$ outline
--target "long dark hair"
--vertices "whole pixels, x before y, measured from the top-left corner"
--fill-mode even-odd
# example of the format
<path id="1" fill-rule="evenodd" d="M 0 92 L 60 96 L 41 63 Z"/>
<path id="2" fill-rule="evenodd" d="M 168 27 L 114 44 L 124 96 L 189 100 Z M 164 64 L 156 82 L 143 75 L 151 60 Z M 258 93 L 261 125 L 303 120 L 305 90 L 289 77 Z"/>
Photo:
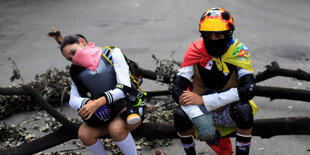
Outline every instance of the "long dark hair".
<path id="1" fill-rule="evenodd" d="M 60 50 L 62 51 L 64 47 L 64 46 L 69 45 L 76 43 L 78 44 L 79 42 L 79 38 L 83 38 L 86 42 L 87 44 L 87 39 L 81 34 L 76 34 L 74 35 L 69 35 L 65 37 L 64 38 L 60 46 Z"/>

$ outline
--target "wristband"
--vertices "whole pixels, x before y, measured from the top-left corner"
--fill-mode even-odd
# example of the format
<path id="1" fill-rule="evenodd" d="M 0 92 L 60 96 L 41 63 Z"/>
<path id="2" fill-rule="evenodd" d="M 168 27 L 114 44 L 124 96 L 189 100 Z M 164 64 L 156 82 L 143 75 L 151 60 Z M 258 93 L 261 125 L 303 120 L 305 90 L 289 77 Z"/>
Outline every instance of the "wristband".
<path id="1" fill-rule="evenodd" d="M 85 98 L 82 102 L 79 109 L 78 110 L 82 108 L 83 106 L 87 104 L 87 102 L 91 99 L 89 98 Z"/>
<path id="2" fill-rule="evenodd" d="M 105 92 L 101 95 L 104 96 L 106 99 L 106 104 L 110 104 L 113 103 L 113 99 L 112 94 L 108 91 L 106 92 Z"/>

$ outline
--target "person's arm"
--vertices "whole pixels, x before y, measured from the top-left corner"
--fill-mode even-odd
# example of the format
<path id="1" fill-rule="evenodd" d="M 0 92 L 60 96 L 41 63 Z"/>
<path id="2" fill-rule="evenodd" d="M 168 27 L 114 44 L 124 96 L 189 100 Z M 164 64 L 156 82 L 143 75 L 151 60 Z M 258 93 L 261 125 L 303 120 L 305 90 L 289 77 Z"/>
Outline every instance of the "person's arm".
<path id="1" fill-rule="evenodd" d="M 176 78 L 173 83 L 171 91 L 172 96 L 174 100 L 178 103 L 180 102 L 179 100 L 181 95 L 182 95 L 184 91 L 186 91 L 189 85 L 191 85 L 191 84 L 193 80 L 192 78 L 194 74 L 193 66 L 187 66 L 178 70 L 178 73 Z"/>
<path id="2" fill-rule="evenodd" d="M 238 73 L 239 85 L 238 89 L 238 93 L 240 100 L 244 101 L 248 101 L 252 99 L 253 99 L 257 92 L 256 80 L 254 74 L 251 72 L 247 70 L 243 69 L 239 69 Z"/>
<path id="3" fill-rule="evenodd" d="M 81 107 L 78 112 L 78 116 L 79 114 L 83 119 L 87 120 L 91 118 L 91 117 L 95 112 L 99 114 L 102 113 L 102 115 L 97 117 L 103 120 L 108 118 L 104 114 L 107 109 L 109 111 L 108 107 L 106 106 L 102 109 L 100 110 L 99 108 L 105 105 L 106 105 L 106 99 L 104 96 L 94 100 L 88 100 L 85 104 L 85 106 Z M 109 115 L 108 117 L 110 117 Z"/>
<path id="4" fill-rule="evenodd" d="M 114 69 L 116 73 L 116 77 L 117 83 L 125 85 L 129 87 L 131 87 L 130 77 L 129 72 L 129 67 L 125 59 L 123 54 L 119 48 L 115 48 L 111 53 L 114 64 Z M 108 103 L 112 103 L 118 100 L 126 97 L 124 92 L 120 89 L 119 88 L 115 88 L 115 89 L 105 92 L 105 95 Z"/>
<path id="5" fill-rule="evenodd" d="M 242 100 L 247 101 L 252 99 L 255 95 L 257 90 L 255 82 L 255 78 L 252 72 L 241 68 L 238 68 L 238 72 L 239 86 L 237 87 L 231 88 L 226 91 L 220 93 L 216 93 L 203 96 L 203 104 L 205 105 L 206 109 L 210 111 L 219 108 L 236 101 Z"/>
<path id="6" fill-rule="evenodd" d="M 101 97 L 95 100 L 90 100 L 90 98 L 87 98 L 81 97 L 74 82 L 72 80 L 70 95 L 69 105 L 74 109 L 78 111 L 78 115 L 80 115 L 83 119 L 87 120 L 95 113 L 97 109 L 106 104 L 106 100 L 105 97 Z"/>
<path id="7" fill-rule="evenodd" d="M 86 104 L 90 99 L 88 98 L 81 97 L 77 89 L 77 87 L 73 81 L 72 81 L 71 85 L 70 98 L 69 103 L 70 107 L 76 110 L 78 110 Z"/>
<path id="8" fill-rule="evenodd" d="M 174 82 L 173 83 L 171 91 L 172 95 L 172 96 L 176 102 L 180 105 L 183 111 L 187 114 L 190 119 L 203 115 L 203 114 L 199 107 L 195 105 L 191 105 L 185 106 L 183 104 L 189 101 L 182 100 L 184 99 L 180 96 L 184 96 L 184 92 L 186 92 L 187 88 L 192 84 L 193 80 L 192 78 L 194 74 L 194 70 L 192 65 L 190 66 L 182 67 L 182 68 L 178 70 L 178 73 L 176 78 Z"/>

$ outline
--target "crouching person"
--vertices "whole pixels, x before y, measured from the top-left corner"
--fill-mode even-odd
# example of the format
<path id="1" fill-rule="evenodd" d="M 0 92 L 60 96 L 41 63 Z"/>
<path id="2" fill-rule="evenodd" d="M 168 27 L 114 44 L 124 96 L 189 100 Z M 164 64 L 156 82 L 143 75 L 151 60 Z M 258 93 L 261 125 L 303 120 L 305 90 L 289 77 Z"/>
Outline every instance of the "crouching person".
<path id="1" fill-rule="evenodd" d="M 141 116 L 136 114 L 135 111 L 128 106 L 126 99 L 127 93 L 121 88 L 125 87 L 129 90 L 136 90 L 130 77 L 129 67 L 122 52 L 119 48 L 108 46 L 101 48 L 90 42 L 88 43 L 85 37 L 81 35 L 71 35 L 65 37 L 61 44 L 60 48 L 63 55 L 66 59 L 72 62 L 70 73 L 72 80 L 69 105 L 78 111 L 78 115 L 84 120 L 78 131 L 78 137 L 88 150 L 95 155 L 103 155 L 107 154 L 99 138 L 101 136 L 107 135 L 109 134 L 123 152 L 127 155 L 133 155 L 137 154 L 135 144 L 132 136 L 130 132 L 137 128 L 142 123 Z"/>
<path id="2" fill-rule="evenodd" d="M 234 39 L 232 35 L 235 28 L 233 19 L 231 15 L 228 11 L 221 8 L 213 8 L 208 10 L 202 15 L 199 27 L 201 38 L 191 44 L 186 51 L 182 65 L 174 82 L 172 88 L 172 95 L 175 100 L 180 106 L 176 109 L 174 117 L 174 122 L 185 151 L 187 155 L 192 155 L 196 154 L 192 134 L 196 138 L 207 143 L 217 154 L 222 155 L 232 154 L 232 146 L 229 138 L 221 138 L 235 131 L 236 133 L 236 155 L 243 155 L 249 154 L 253 124 L 253 117 L 257 110 L 256 106 L 252 100 L 256 93 L 255 77 L 254 76 L 249 53 L 247 47 L 242 43 Z"/>

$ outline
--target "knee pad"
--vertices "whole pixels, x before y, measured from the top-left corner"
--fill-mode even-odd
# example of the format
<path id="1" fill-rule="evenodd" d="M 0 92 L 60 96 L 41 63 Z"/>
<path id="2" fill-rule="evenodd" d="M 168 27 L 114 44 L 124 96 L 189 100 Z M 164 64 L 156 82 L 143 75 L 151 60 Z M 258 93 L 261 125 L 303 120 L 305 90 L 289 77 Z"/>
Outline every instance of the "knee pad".
<path id="1" fill-rule="evenodd" d="M 178 133 L 179 132 L 185 132 L 193 127 L 193 125 L 191 121 L 184 111 L 180 108 L 182 107 L 177 107 L 174 113 L 174 125 Z"/>
<path id="2" fill-rule="evenodd" d="M 230 114 L 232 118 L 236 123 L 238 128 L 245 130 L 245 129 L 249 129 L 252 127 L 253 127 L 254 120 L 253 119 L 253 114 L 251 105 L 246 101 L 239 101 L 232 103 L 230 106 Z"/>
<path id="3" fill-rule="evenodd" d="M 257 92 L 257 87 L 255 83 L 255 79 L 253 75 L 251 74 L 247 74 L 249 75 L 245 75 L 239 79 L 239 87 L 237 87 L 238 92 L 240 100 L 245 101 L 251 100 L 256 94 Z"/>

